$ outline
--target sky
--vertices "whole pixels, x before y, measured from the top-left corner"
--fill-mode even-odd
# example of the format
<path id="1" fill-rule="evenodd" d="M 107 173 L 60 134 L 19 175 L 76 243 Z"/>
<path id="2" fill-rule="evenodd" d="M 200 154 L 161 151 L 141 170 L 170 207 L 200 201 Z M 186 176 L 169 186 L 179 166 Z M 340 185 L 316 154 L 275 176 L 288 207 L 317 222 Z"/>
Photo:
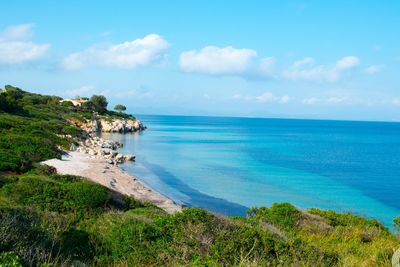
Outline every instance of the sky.
<path id="1" fill-rule="evenodd" d="M 0 86 L 10 84 L 32 92 L 70 97 L 104 94 L 109 101 L 109 108 L 119 103 L 126 104 L 129 113 L 136 114 L 195 115 L 294 118 L 400 121 L 400 1 L 357 0 L 349 1 L 253 1 L 174 0 L 112 1 L 20 1 L 16 0 L 0 2 Z"/>

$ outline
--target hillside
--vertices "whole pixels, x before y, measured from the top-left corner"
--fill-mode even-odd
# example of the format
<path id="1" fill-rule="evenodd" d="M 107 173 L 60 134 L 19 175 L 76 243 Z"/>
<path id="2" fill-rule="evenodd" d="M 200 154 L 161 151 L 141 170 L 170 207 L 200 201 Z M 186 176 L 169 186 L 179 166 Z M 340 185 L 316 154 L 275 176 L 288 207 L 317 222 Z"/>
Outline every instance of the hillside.
<path id="1" fill-rule="evenodd" d="M 350 214 L 314 209 L 303 211 L 288 203 L 277 203 L 269 207 L 260 207 L 249 209 L 247 217 L 224 217 L 196 208 L 188 208 L 179 213 L 170 215 L 151 204 L 138 201 L 131 197 L 122 196 L 102 186 L 76 176 L 56 174 L 53 168 L 37 164 L 41 161 L 61 156 L 71 145 L 86 137 L 86 133 L 81 126 L 89 121 L 123 119 L 135 120 L 133 116 L 107 110 L 106 103 L 93 101 L 80 107 L 67 102 L 60 103 L 61 98 L 29 93 L 15 87 L 8 86 L 0 94 L 0 266 L 91 266 L 290 266 L 391 266 L 391 256 L 400 245 L 398 238 L 378 221 L 364 218 Z"/>

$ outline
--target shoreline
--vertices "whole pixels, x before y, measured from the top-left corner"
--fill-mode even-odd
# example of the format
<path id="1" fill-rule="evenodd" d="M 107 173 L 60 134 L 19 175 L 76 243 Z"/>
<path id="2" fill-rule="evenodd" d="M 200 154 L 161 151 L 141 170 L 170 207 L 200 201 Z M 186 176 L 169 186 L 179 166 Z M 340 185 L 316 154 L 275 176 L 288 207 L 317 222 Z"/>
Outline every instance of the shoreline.
<path id="1" fill-rule="evenodd" d="M 177 204 L 171 199 L 152 189 L 137 177 L 130 174 L 123 170 L 116 164 L 110 164 L 109 159 L 103 156 L 99 153 L 91 153 L 83 152 L 82 149 L 76 151 L 68 151 L 67 154 L 62 156 L 62 159 L 52 159 L 41 162 L 57 169 L 57 173 L 64 174 L 74 175 L 83 177 L 91 181 L 102 185 L 112 190 L 124 195 L 133 196 L 135 199 L 151 203 L 171 214 L 182 210 L 182 206 Z M 87 149 L 94 149 L 84 145 L 80 148 Z M 103 142 L 108 143 L 104 139 Z"/>

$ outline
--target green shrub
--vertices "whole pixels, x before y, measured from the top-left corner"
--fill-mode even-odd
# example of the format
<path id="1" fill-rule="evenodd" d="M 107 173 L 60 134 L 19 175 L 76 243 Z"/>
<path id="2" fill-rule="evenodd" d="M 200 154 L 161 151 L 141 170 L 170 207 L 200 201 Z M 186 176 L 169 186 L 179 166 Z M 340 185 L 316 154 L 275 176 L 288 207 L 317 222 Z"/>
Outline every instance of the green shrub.
<path id="1" fill-rule="evenodd" d="M 133 197 L 131 196 L 124 196 L 123 199 L 123 209 L 126 210 L 134 209 L 151 206 L 153 205 L 149 203 L 145 203 L 141 201 L 139 201 Z"/>
<path id="2" fill-rule="evenodd" d="M 250 209 L 247 213 L 250 218 L 260 219 L 273 224 L 281 228 L 286 230 L 290 230 L 294 228 L 298 223 L 302 217 L 302 212 L 297 209 L 292 205 L 288 203 L 274 203 L 270 208 L 264 207 L 254 208 Z"/>
<path id="3" fill-rule="evenodd" d="M 100 266 L 106 266 L 115 265 L 112 263 L 118 263 L 121 259 L 125 259 L 127 266 L 150 265 L 156 265 L 158 254 L 162 254 L 162 251 L 158 250 L 157 240 L 161 237 L 160 229 L 150 222 L 149 222 L 128 214 L 107 214 L 95 222 L 92 232 L 97 249 L 95 254 L 103 256 L 95 258 L 95 265 Z"/>
<path id="4" fill-rule="evenodd" d="M 30 170 L 27 174 L 44 175 L 49 176 L 53 175 L 57 173 L 57 169 L 55 167 L 44 164 L 36 163 L 34 163 L 33 166 L 34 168 Z"/>
<path id="5" fill-rule="evenodd" d="M 107 111 L 107 107 L 108 103 L 107 98 L 101 95 L 94 95 L 90 98 L 90 102 L 93 103 L 94 109 L 96 111 L 100 113 L 103 113 Z"/>
<path id="6" fill-rule="evenodd" d="M 61 252 L 66 255 L 72 259 L 88 260 L 92 258 L 94 253 L 92 245 L 90 242 L 89 234 L 85 231 L 71 228 L 61 234 L 60 242 Z"/>
<path id="7" fill-rule="evenodd" d="M 366 227 L 376 227 L 388 233 L 388 230 L 383 224 L 378 221 L 374 219 L 369 219 L 349 213 L 339 213 L 334 211 L 315 209 L 317 208 L 313 208 L 308 210 L 311 214 L 320 216 L 326 219 L 330 225 L 334 227 L 339 226 L 356 226 L 358 225 Z"/>
<path id="8" fill-rule="evenodd" d="M 52 245 L 53 244 L 52 235 L 47 232 L 41 227 L 40 218 L 36 213 L 27 210 L 7 209 L 0 209 L 0 251 L 11 251 L 18 255 L 22 262 L 28 265 L 38 265 L 41 263 L 45 262 L 46 258 L 51 258 L 53 251 L 57 247 Z"/>
<path id="9" fill-rule="evenodd" d="M 41 176 L 29 175 L 21 177 L 16 183 L 11 183 L 3 185 L 3 191 L 8 197 L 13 199 L 18 203 L 25 205 L 32 205 L 42 210 L 47 210 L 60 212 L 83 211 L 94 211 L 99 208 L 104 208 L 110 201 L 110 197 L 107 188 L 100 185 L 82 180 L 71 182 L 65 182 L 68 180 L 74 180 L 78 178 L 72 176 L 68 176 L 56 180 Z"/>
<path id="10" fill-rule="evenodd" d="M 58 157 L 60 152 L 56 150 L 56 142 L 53 140 L 31 135 L 17 134 L 0 135 L 0 170 L 9 170 L 26 171 L 32 168 L 33 163 L 41 161 L 46 159 Z"/>
<path id="11" fill-rule="evenodd" d="M 263 231 L 261 228 L 244 224 L 246 225 L 232 225 L 217 233 L 216 238 L 213 242 L 210 249 L 211 258 L 220 265 L 226 266 L 239 265 L 247 265 L 252 262 L 256 262 L 261 265 L 273 264 L 277 264 L 276 254 L 279 252 L 288 253 L 287 248 L 284 244 L 284 242 L 274 237 L 266 231 Z"/>
<path id="12" fill-rule="evenodd" d="M 66 210 L 92 210 L 103 207 L 110 202 L 111 198 L 108 192 L 108 189 L 100 185 L 89 182 L 83 181 L 73 183 L 67 183 L 62 186 L 62 190 L 65 194 L 63 197 L 63 205 Z"/>
<path id="13" fill-rule="evenodd" d="M 0 254 L 0 267 L 22 267 L 21 261 L 19 259 L 18 255 L 17 255 L 13 252 L 4 252 Z"/>

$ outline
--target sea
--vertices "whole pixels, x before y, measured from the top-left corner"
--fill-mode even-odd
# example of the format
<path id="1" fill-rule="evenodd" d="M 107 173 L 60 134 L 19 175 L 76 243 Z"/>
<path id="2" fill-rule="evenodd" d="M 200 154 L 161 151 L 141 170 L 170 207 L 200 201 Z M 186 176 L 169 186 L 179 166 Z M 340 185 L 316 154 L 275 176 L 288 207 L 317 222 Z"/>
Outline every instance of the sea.
<path id="1" fill-rule="evenodd" d="M 122 164 L 122 168 L 139 178 L 150 187 L 180 204 L 191 207 L 199 207 L 225 215 L 245 215 L 249 207 L 262 206 L 269 206 L 276 202 L 288 202 L 302 209 L 313 207 L 357 214 L 379 220 L 389 227 L 393 227 L 393 218 L 400 215 L 400 123 L 390 122 L 278 119 L 187 116 L 166 116 L 142 115 L 137 117 L 148 127 L 144 132 L 129 134 L 103 134 L 102 137 L 123 142 L 122 153 L 136 155 L 136 162 Z"/>

